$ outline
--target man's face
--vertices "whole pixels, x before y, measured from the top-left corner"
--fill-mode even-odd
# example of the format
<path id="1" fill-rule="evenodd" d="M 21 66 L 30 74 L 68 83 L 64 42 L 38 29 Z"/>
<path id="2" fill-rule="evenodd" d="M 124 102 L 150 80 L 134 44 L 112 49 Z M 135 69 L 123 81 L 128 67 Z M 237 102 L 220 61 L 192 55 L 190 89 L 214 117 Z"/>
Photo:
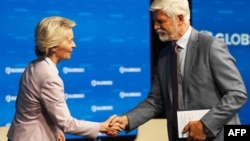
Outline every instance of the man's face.
<path id="1" fill-rule="evenodd" d="M 158 10 L 154 12 L 153 11 L 154 28 L 155 29 L 157 34 L 158 34 L 160 40 L 163 41 L 170 41 L 175 40 L 175 37 L 178 32 L 178 28 L 176 23 L 175 20 L 174 20 L 170 17 L 163 13 L 162 11 Z"/>

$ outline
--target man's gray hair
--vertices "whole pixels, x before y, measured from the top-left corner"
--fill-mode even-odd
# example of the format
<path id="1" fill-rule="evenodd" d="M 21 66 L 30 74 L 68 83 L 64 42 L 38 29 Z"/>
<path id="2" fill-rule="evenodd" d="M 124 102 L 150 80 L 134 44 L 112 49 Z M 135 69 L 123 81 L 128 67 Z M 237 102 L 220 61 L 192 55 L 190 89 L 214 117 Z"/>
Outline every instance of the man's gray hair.
<path id="1" fill-rule="evenodd" d="M 150 11 L 155 11 L 160 10 L 166 14 L 167 15 L 173 18 L 177 17 L 179 15 L 183 15 L 186 23 L 190 23 L 190 11 L 189 4 L 188 0 L 154 0 L 151 5 L 150 7 Z"/>

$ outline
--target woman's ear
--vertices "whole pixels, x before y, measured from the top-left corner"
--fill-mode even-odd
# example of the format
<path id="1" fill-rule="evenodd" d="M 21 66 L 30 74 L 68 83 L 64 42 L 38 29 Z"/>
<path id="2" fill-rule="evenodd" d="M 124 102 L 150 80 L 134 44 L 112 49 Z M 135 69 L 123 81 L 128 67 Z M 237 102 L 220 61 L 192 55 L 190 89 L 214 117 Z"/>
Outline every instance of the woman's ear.
<path id="1" fill-rule="evenodd" d="M 48 52 L 48 56 L 50 56 L 56 52 L 57 48 L 58 47 L 53 47 L 49 48 Z"/>
<path id="2" fill-rule="evenodd" d="M 52 47 L 51 50 L 51 52 L 56 52 L 56 51 L 58 47 Z"/>

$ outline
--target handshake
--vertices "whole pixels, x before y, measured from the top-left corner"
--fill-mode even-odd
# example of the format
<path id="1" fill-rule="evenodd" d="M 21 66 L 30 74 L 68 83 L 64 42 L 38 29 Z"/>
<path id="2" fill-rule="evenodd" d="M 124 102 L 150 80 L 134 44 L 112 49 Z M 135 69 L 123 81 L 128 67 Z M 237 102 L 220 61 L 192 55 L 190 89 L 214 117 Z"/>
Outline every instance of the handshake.
<path id="1" fill-rule="evenodd" d="M 100 123 L 100 128 L 99 130 L 100 132 L 105 134 L 111 137 L 116 137 L 119 132 L 125 129 L 128 124 L 128 120 L 127 116 L 124 115 L 122 116 L 113 115 L 111 116 L 104 122 Z"/>
<path id="2" fill-rule="evenodd" d="M 128 120 L 127 116 L 124 115 L 122 116 L 113 115 L 111 116 L 105 121 L 100 123 L 100 127 L 99 132 L 103 133 L 111 137 L 116 137 L 119 132 L 125 129 L 128 124 Z M 58 134 L 59 134 L 58 139 L 58 141 L 66 141 L 64 134 L 61 130 Z"/>

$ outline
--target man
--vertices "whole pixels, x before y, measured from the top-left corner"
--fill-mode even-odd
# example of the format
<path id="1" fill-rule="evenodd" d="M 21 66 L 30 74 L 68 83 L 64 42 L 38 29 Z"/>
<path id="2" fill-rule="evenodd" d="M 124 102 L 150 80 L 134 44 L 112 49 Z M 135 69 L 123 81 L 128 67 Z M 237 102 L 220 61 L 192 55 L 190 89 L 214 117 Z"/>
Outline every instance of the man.
<path id="1" fill-rule="evenodd" d="M 149 8 L 153 15 L 154 27 L 161 41 L 170 41 L 173 43 L 168 45 L 159 53 L 157 64 L 157 73 L 153 81 L 151 90 L 147 98 L 139 103 L 136 107 L 119 117 L 118 116 L 110 122 L 111 126 L 115 123 L 119 122 L 124 129 L 128 132 L 136 128 L 154 117 L 163 111 L 168 121 L 167 129 L 170 141 L 175 141 L 180 140 L 177 133 L 176 110 L 200 110 L 206 109 L 210 110 L 199 120 L 191 121 L 183 128 L 183 133 L 188 133 L 188 137 L 181 140 L 198 141 L 210 140 L 213 141 L 223 141 L 224 125 L 231 124 L 241 124 L 237 113 L 247 101 L 247 92 L 240 74 L 236 66 L 235 60 L 230 54 L 226 45 L 222 40 L 200 33 L 190 25 L 190 12 L 188 0 L 154 0 Z M 174 62 L 174 55 L 176 49 L 178 53 L 177 66 L 177 70 L 172 71 Z M 175 99 L 179 100 L 176 109 L 174 103 Z M 174 85 L 174 75 L 178 84 Z M 174 91 L 176 86 L 178 92 Z"/>

